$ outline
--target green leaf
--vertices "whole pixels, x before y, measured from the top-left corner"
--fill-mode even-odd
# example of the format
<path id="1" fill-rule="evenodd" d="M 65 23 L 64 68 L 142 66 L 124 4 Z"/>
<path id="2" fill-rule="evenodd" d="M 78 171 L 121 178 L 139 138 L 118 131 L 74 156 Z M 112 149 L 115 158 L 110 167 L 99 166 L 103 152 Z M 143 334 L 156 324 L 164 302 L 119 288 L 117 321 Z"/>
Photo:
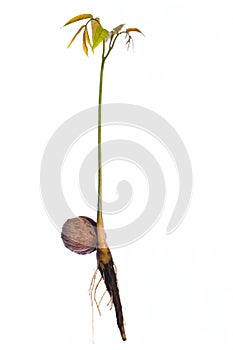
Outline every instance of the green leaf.
<path id="1" fill-rule="evenodd" d="M 83 49 L 86 55 L 88 56 L 88 48 L 86 43 L 86 39 L 85 30 L 83 33 Z"/>
<path id="2" fill-rule="evenodd" d="M 114 34 L 115 33 L 118 33 L 123 27 L 125 24 L 122 24 L 118 26 L 113 29 Z"/>
<path id="3" fill-rule="evenodd" d="M 64 26 L 66 26 L 73 23 L 84 19 L 92 18 L 94 17 L 90 14 L 83 14 L 76 16 L 70 19 Z"/>
<path id="4" fill-rule="evenodd" d="M 93 43 L 92 49 L 94 50 L 100 43 L 108 37 L 109 32 L 105 29 L 102 28 L 100 32 L 99 30 L 98 36 L 96 36 L 95 41 Z"/>
<path id="5" fill-rule="evenodd" d="M 132 32 L 132 31 L 142 33 L 140 34 L 145 35 L 137 28 L 127 28 L 126 31 L 127 33 Z"/>
<path id="6" fill-rule="evenodd" d="M 67 47 L 68 49 L 70 47 L 73 42 L 76 38 L 77 36 L 85 26 L 86 25 L 82 25 L 74 36 L 71 40 Z"/>
<path id="7" fill-rule="evenodd" d="M 93 43 L 92 46 L 92 50 L 93 50 L 104 40 L 108 37 L 109 32 L 100 25 L 101 24 L 95 21 L 91 21 L 96 23 L 92 25 L 92 39 Z"/>

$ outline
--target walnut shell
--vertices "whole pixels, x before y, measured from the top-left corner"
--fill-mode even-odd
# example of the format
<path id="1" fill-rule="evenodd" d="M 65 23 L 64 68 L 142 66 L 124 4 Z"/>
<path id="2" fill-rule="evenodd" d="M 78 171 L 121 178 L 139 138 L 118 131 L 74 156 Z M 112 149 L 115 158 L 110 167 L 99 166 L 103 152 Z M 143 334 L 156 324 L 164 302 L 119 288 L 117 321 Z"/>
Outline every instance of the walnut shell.
<path id="1" fill-rule="evenodd" d="M 97 242 L 97 233 L 96 222 L 90 218 L 84 216 L 80 216 L 76 218 L 69 219 L 65 222 L 62 228 L 62 232 L 61 237 L 65 246 L 72 251 L 78 254 L 82 254 L 82 255 L 91 253 L 96 250 Z"/>

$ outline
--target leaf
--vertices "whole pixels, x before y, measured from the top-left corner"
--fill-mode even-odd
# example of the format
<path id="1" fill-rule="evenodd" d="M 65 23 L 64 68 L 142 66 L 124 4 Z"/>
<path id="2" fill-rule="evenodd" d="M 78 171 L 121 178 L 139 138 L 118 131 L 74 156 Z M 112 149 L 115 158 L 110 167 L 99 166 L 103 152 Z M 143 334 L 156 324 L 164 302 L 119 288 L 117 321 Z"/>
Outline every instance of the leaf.
<path id="1" fill-rule="evenodd" d="M 104 40 L 108 37 L 109 32 L 101 26 L 101 24 L 95 21 L 97 23 L 92 26 L 92 39 L 93 43 L 92 46 L 92 50 L 93 50 Z"/>
<path id="2" fill-rule="evenodd" d="M 93 43 L 92 49 L 94 50 L 101 42 L 107 38 L 109 33 L 108 30 L 104 29 L 101 26 L 101 31 L 98 32 L 98 36 L 96 36 L 95 41 Z"/>
<path id="3" fill-rule="evenodd" d="M 91 48 L 92 46 L 89 35 L 87 27 L 84 32 L 85 34 L 85 38 L 87 43 L 87 45 L 88 43 Z"/>
<path id="4" fill-rule="evenodd" d="M 145 35 L 137 28 L 127 28 L 126 31 L 128 33 L 133 31 L 135 32 L 142 33 L 140 34 Z"/>
<path id="5" fill-rule="evenodd" d="M 85 26 L 86 25 L 82 25 L 74 36 L 71 40 L 67 47 L 68 49 L 70 47 L 73 42 L 76 38 L 77 36 Z"/>
<path id="6" fill-rule="evenodd" d="M 127 49 L 128 51 L 129 49 L 131 43 L 131 41 L 133 46 L 133 40 L 131 36 L 128 36 L 128 40 L 126 41 Z"/>
<path id="7" fill-rule="evenodd" d="M 66 26 L 73 23 L 78 21 L 81 20 L 91 18 L 92 18 L 94 17 L 90 14 L 83 14 L 76 16 L 70 19 L 64 26 Z"/>
<path id="8" fill-rule="evenodd" d="M 96 18 L 91 21 L 92 33 L 92 43 L 94 40 L 95 34 L 97 29 L 100 25 L 99 21 L 101 20 L 98 18 Z"/>
<path id="9" fill-rule="evenodd" d="M 86 39 L 85 30 L 83 33 L 83 49 L 86 55 L 88 56 L 88 48 L 86 43 Z"/>
<path id="10" fill-rule="evenodd" d="M 118 33 L 123 27 L 125 24 L 121 24 L 119 25 L 113 29 L 114 34 L 115 33 Z"/>

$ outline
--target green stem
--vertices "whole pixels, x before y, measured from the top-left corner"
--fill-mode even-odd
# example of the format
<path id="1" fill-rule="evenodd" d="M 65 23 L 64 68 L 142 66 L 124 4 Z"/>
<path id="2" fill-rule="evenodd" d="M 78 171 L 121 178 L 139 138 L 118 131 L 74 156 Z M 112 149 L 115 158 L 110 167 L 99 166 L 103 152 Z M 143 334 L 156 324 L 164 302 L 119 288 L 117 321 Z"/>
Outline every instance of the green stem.
<path id="1" fill-rule="evenodd" d="M 100 71 L 99 90 L 98 111 L 98 196 L 97 217 L 97 223 L 103 223 L 102 210 L 102 149 L 101 145 L 102 141 L 102 94 L 103 78 L 105 59 L 106 61 L 105 54 L 105 41 L 103 41 L 103 45 L 102 58 Z"/>
<path id="2" fill-rule="evenodd" d="M 119 35 L 123 33 L 124 32 L 118 33 L 110 44 L 107 52 L 105 56 L 105 40 L 103 40 L 103 47 L 101 65 L 100 71 L 99 88 L 98 112 L 98 195 L 97 216 L 97 224 L 101 224 L 101 226 L 103 226 L 102 205 L 102 93 L 103 81 L 103 77 L 105 62 L 107 58 L 112 50 L 117 39 Z"/>

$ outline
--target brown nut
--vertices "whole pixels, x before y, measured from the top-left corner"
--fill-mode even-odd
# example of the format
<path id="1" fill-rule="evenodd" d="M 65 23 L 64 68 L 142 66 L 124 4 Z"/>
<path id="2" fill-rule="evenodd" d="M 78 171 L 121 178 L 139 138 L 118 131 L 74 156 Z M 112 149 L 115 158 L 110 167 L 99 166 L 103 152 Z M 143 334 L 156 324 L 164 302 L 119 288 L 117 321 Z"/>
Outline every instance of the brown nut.
<path id="1" fill-rule="evenodd" d="M 61 237 L 65 246 L 72 251 L 78 254 L 82 254 L 82 255 L 91 253 L 96 250 L 97 242 L 97 233 L 96 222 L 90 218 L 84 216 L 80 216 L 76 218 L 69 219 L 65 222 L 62 228 L 62 232 Z"/>

